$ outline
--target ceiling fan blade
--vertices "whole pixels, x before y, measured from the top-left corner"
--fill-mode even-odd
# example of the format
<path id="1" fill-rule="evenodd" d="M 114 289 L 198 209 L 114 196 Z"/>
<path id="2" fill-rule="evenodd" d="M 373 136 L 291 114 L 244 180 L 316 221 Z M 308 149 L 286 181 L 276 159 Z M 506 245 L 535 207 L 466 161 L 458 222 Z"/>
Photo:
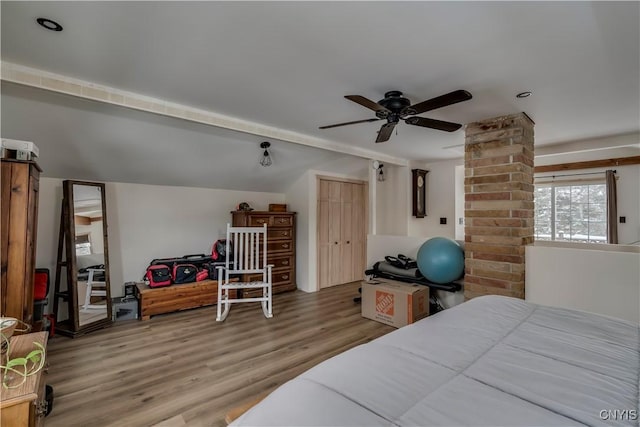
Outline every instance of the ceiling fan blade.
<path id="1" fill-rule="evenodd" d="M 381 119 L 378 118 L 373 118 L 369 119 L 354 121 L 336 124 L 324 126 L 319 127 L 319 129 L 326 129 L 331 128 L 348 125 L 361 123 L 377 121 Z"/>
<path id="2" fill-rule="evenodd" d="M 473 97 L 467 90 L 457 90 L 447 94 L 436 97 L 413 105 L 407 108 L 411 110 L 410 114 L 420 114 L 432 110 L 440 108 L 457 103 L 469 100 Z"/>
<path id="3" fill-rule="evenodd" d="M 378 143 L 384 142 L 389 140 L 390 137 L 396 124 L 395 122 L 391 122 L 383 125 L 382 126 L 379 131 L 378 134 L 377 138 L 375 142 Z"/>
<path id="4" fill-rule="evenodd" d="M 346 95 L 345 98 L 350 100 L 372 110 L 377 112 L 382 111 L 390 112 L 388 109 L 373 101 L 369 100 L 369 99 L 359 95 Z"/>
<path id="5" fill-rule="evenodd" d="M 421 117 L 410 117 L 405 120 L 407 124 L 435 129 L 450 132 L 456 131 L 462 127 L 462 125 L 457 123 L 450 122 L 427 118 Z"/>

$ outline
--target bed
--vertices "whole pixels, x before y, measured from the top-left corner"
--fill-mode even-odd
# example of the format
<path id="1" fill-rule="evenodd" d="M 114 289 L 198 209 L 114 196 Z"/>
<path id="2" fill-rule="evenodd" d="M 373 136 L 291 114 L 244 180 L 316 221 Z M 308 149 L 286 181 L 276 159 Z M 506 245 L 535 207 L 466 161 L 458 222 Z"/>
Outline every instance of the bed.
<path id="1" fill-rule="evenodd" d="M 583 312 L 537 305 L 517 299 L 498 296 L 484 296 L 466 302 L 343 353 L 320 364 L 280 387 L 231 424 L 235 426 L 435 426 L 512 426 L 637 425 L 640 408 L 639 391 L 639 324 Z"/>

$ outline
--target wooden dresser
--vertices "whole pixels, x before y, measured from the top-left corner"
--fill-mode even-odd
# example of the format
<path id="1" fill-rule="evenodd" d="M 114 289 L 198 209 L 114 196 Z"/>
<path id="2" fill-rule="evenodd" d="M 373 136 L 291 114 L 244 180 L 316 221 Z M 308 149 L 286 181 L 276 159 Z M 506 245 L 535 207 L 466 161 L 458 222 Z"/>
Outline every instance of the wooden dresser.
<path id="1" fill-rule="evenodd" d="M 44 419 L 47 409 L 47 404 L 45 398 L 45 376 L 43 370 L 30 376 L 18 387 L 8 389 L 0 386 L 0 425 L 8 427 L 31 427 L 44 425 Z M 10 344 L 10 359 L 23 357 L 36 348 L 32 343 L 37 342 L 46 348 L 47 342 L 47 332 L 42 332 L 12 336 Z"/>
<path id="2" fill-rule="evenodd" d="M 242 227 L 260 227 L 267 223 L 267 263 L 273 264 L 272 277 L 272 289 L 274 294 L 297 289 L 295 268 L 296 262 L 295 238 L 296 220 L 296 212 L 240 211 L 232 211 L 232 225 Z M 243 297 L 261 296 L 262 289 L 243 290 Z M 245 275 L 240 281 L 261 280 L 262 275 Z"/>
<path id="3" fill-rule="evenodd" d="M 35 162 L 9 159 L 1 159 L 1 196 L 0 200 L 1 240 L 0 262 L 1 266 L 1 297 L 0 314 L 6 317 L 13 317 L 33 326 L 32 331 L 40 330 L 40 325 L 33 325 L 34 302 L 33 297 L 36 251 L 36 241 L 39 192 L 39 177 L 41 170 Z"/>

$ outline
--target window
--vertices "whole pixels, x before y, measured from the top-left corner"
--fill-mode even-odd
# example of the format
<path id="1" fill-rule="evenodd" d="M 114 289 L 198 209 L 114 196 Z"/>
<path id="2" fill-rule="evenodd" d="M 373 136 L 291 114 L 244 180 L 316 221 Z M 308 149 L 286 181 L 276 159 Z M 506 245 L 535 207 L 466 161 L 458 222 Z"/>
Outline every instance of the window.
<path id="1" fill-rule="evenodd" d="M 536 184 L 535 191 L 535 239 L 540 240 L 571 241 L 577 242 L 607 243 L 607 224 L 606 185 L 602 182 L 588 184 L 578 183 L 552 183 Z"/>

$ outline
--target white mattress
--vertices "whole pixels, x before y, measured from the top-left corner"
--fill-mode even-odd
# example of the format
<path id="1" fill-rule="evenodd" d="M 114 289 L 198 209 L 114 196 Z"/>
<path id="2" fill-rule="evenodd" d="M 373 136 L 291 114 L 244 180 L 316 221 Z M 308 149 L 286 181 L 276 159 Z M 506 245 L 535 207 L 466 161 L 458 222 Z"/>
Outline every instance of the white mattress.
<path id="1" fill-rule="evenodd" d="M 536 305 L 517 299 L 495 296 L 477 298 L 400 329 L 367 344 L 359 346 L 324 362 L 285 384 L 234 422 L 235 426 L 503 426 L 638 425 L 640 348 L 639 325 L 625 321 L 587 313 Z"/>

